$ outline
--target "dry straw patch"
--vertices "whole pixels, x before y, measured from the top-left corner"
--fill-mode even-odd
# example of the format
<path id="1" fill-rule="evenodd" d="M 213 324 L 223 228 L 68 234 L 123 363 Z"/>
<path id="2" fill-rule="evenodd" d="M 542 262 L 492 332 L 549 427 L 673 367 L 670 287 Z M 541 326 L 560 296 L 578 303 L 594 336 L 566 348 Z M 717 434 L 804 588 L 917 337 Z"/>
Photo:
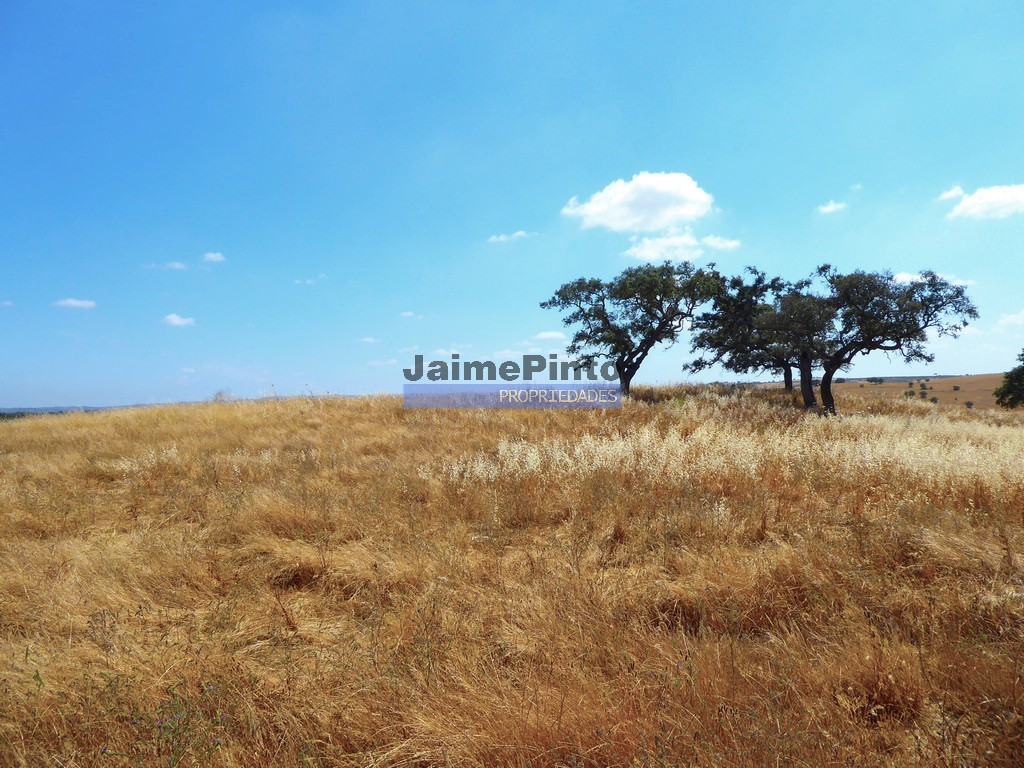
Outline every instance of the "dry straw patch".
<path id="1" fill-rule="evenodd" d="M 840 419 L 808 418 L 775 392 L 706 388 L 643 393 L 620 412 L 404 411 L 396 398 L 303 399 L 128 410 L 0 423 L 0 741 L 5 763 L 27 765 L 765 765 L 1017 765 L 1024 745 L 1024 534 L 1024 424 L 1019 416 L 864 399 Z"/>

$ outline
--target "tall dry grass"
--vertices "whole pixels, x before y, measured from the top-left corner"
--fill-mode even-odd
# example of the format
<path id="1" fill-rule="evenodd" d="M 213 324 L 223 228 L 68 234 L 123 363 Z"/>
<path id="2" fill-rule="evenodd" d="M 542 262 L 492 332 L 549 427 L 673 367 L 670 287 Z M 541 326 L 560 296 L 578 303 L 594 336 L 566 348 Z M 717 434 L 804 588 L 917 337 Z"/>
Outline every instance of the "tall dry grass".
<path id="1" fill-rule="evenodd" d="M 14 765 L 307 765 L 507 766 L 1020 765 L 1024 749 L 1024 419 L 994 412 L 940 412 L 927 404 L 861 400 L 858 414 L 829 419 L 806 416 L 774 392 L 710 389 L 643 392 L 620 412 L 404 411 L 398 398 L 304 399 L 154 408 L 0 422 L 0 763 Z"/>

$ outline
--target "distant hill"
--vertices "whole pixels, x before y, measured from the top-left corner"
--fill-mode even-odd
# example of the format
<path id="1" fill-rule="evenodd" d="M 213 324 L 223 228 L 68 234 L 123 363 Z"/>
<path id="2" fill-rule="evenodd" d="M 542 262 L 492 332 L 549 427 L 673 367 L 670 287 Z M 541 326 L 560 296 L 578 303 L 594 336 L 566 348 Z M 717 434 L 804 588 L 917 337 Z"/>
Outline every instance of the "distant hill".
<path id="1" fill-rule="evenodd" d="M 55 414 L 74 412 L 88 412 L 106 410 L 106 408 L 102 407 L 74 406 L 76 407 L 48 407 L 26 408 L 0 408 L 0 420 L 7 419 L 19 418 L 32 415 Z"/>

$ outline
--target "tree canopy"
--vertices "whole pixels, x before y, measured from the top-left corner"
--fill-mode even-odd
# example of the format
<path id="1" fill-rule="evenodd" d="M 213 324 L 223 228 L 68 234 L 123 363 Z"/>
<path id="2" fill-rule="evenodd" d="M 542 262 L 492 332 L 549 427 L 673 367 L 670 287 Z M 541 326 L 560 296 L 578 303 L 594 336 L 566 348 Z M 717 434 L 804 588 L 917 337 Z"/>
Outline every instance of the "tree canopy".
<path id="1" fill-rule="evenodd" d="M 777 371 L 783 374 L 787 389 L 792 389 L 792 369 L 799 363 L 791 347 L 774 333 L 775 322 L 773 301 L 788 285 L 779 278 L 769 279 L 764 272 L 748 266 L 747 272 L 752 276 L 749 282 L 739 275 L 722 281 L 721 290 L 716 292 L 710 309 L 694 318 L 692 324 L 691 351 L 703 353 L 684 367 L 690 371 L 697 372 L 718 364 L 733 372 Z"/>
<path id="2" fill-rule="evenodd" d="M 931 362 L 935 356 L 926 350 L 929 331 L 941 336 L 957 337 L 969 321 L 978 318 L 977 309 L 967 296 L 964 286 L 954 284 L 931 271 L 922 272 L 920 276 L 908 282 L 897 282 L 891 272 L 865 272 L 859 270 L 843 275 L 826 264 L 818 270 L 827 288 L 826 298 L 832 309 L 831 321 L 822 330 L 820 362 L 822 367 L 821 394 L 824 408 L 834 414 L 835 405 L 830 386 L 835 373 L 849 365 L 857 356 L 879 351 L 897 355 L 907 362 Z"/>
<path id="3" fill-rule="evenodd" d="M 831 385 L 836 372 L 849 366 L 857 356 L 879 351 L 897 355 L 907 362 L 933 360 L 926 347 L 930 331 L 942 336 L 957 336 L 966 324 L 979 315 L 962 286 L 955 285 L 928 270 L 909 282 L 898 282 L 890 272 L 855 271 L 844 274 L 825 264 L 806 279 L 794 282 L 768 278 L 762 271 L 748 267 L 749 281 L 740 276 L 722 280 L 722 289 L 714 296 L 712 308 L 694 320 L 693 350 L 705 353 L 684 367 L 694 372 L 718 363 L 735 372 L 781 371 L 787 387 L 791 388 L 793 367 L 799 370 L 804 407 L 817 407 L 812 371 L 819 367 L 823 372 L 820 384 L 822 404 L 830 414 L 836 411 Z"/>
<path id="4" fill-rule="evenodd" d="M 1002 383 L 994 392 L 997 405 L 1006 408 L 1015 408 L 1024 405 L 1024 350 L 1017 358 L 1021 365 L 1015 367 L 1005 374 Z"/>
<path id="5" fill-rule="evenodd" d="M 589 365 L 601 357 L 614 361 L 623 394 L 629 394 L 632 379 L 654 346 L 660 343 L 673 343 L 700 305 L 710 300 L 721 288 L 722 277 L 711 266 L 707 269 L 698 269 L 688 262 L 677 264 L 668 261 L 658 265 L 650 264 L 628 268 L 609 282 L 594 278 L 580 278 L 561 286 L 550 299 L 541 303 L 542 308 L 564 311 L 563 324 L 577 327 L 566 350 L 582 364 Z"/>

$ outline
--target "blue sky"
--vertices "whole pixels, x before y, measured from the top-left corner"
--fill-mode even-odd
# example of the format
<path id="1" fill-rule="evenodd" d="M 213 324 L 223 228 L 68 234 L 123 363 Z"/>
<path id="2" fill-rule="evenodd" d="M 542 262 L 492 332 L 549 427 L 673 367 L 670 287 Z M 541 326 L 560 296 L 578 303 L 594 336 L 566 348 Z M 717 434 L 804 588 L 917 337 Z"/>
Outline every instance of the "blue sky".
<path id="1" fill-rule="evenodd" d="M 826 260 L 841 269 L 935 270 L 965 282 L 983 317 L 961 340 L 936 342 L 934 364 L 909 368 L 877 354 L 857 362 L 855 375 L 1006 371 L 1024 345 L 1024 6 L 1019 3 L 385 3 L 6 3 L 0 4 L 0 342 L 0 406 L 99 405 L 207 399 L 220 389 L 238 395 L 399 391 L 411 356 L 458 349 L 465 360 L 561 349 L 559 317 L 538 307 L 560 284 L 580 276 L 610 277 L 645 258 L 672 255 L 736 272 L 749 264 L 796 279 Z M 651 357 L 637 382 L 679 381 L 686 341 Z"/>

